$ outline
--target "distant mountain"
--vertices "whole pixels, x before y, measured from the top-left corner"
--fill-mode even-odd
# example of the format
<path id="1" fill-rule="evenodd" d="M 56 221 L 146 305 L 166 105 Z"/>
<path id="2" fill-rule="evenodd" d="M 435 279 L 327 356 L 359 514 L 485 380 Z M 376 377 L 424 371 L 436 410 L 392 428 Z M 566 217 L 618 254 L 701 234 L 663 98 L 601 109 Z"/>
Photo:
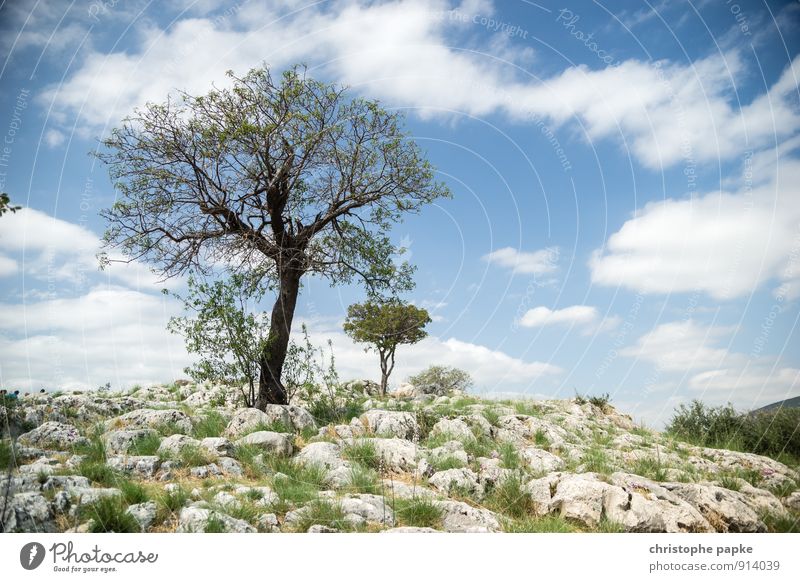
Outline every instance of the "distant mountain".
<path id="1" fill-rule="evenodd" d="M 784 408 L 793 408 L 800 407 L 800 396 L 799 396 L 770 404 L 760 408 L 751 412 L 763 412 L 783 407 Z"/>

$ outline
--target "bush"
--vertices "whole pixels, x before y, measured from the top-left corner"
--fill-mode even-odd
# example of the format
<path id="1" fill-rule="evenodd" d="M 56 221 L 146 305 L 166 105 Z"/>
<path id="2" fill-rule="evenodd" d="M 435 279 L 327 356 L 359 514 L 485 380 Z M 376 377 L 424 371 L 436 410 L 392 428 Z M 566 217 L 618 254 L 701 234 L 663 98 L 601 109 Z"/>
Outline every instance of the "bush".
<path id="1" fill-rule="evenodd" d="M 441 366 L 431 366 L 422 372 L 414 376 L 409 379 L 410 383 L 414 385 L 417 390 L 425 394 L 446 395 L 455 390 L 466 391 L 472 384 L 472 379 L 468 372 L 453 367 Z"/>
<path id="2" fill-rule="evenodd" d="M 731 405 L 711 407 L 697 400 L 693 400 L 689 405 L 682 404 L 678 407 L 666 429 L 668 434 L 697 445 L 715 448 L 733 449 L 778 458 L 788 456 L 790 461 L 800 459 L 800 433 L 797 429 L 800 424 L 800 408 L 783 408 L 747 414 L 738 414 Z"/>
<path id="3" fill-rule="evenodd" d="M 592 396 L 588 398 L 589 403 L 599 408 L 603 411 L 605 411 L 611 399 L 610 394 L 606 393 L 601 395 L 596 396 Z"/>

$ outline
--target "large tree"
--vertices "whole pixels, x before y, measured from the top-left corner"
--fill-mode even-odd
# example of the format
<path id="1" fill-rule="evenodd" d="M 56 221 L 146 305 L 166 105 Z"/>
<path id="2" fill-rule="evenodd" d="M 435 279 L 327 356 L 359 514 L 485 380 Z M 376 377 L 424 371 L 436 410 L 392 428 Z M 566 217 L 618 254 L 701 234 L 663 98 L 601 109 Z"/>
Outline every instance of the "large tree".
<path id="1" fill-rule="evenodd" d="M 328 278 L 333 285 L 361 280 L 371 293 L 396 292 L 411 288 L 410 266 L 394 261 L 395 250 L 387 234 L 393 222 L 450 192 L 434 178 L 434 170 L 402 128 L 402 114 L 382 108 L 376 101 L 349 97 L 344 88 L 312 80 L 297 66 L 275 80 L 266 67 L 252 70 L 241 79 L 230 73 L 231 87 L 199 96 L 186 95 L 138 110 L 104 141 L 105 149 L 97 155 L 107 163 L 119 194 L 117 202 L 102 213 L 109 225 L 104 238 L 108 249 L 120 249 L 128 260 L 147 260 L 165 278 L 192 272 L 202 276 L 222 267 L 253 274 L 277 294 L 271 314 L 268 339 L 260 358 L 259 388 L 256 407 L 288 402 L 281 376 L 302 277 L 309 272 Z"/>
<path id="2" fill-rule="evenodd" d="M 345 332 L 355 341 L 369 344 L 367 349 L 374 348 L 379 354 L 381 373 L 380 394 L 385 397 L 387 391 L 388 379 L 394 368 L 396 347 L 403 344 L 414 344 L 428 335 L 423 329 L 431 320 L 427 311 L 395 299 L 383 302 L 369 301 L 349 306 L 347 318 L 343 327 Z"/>

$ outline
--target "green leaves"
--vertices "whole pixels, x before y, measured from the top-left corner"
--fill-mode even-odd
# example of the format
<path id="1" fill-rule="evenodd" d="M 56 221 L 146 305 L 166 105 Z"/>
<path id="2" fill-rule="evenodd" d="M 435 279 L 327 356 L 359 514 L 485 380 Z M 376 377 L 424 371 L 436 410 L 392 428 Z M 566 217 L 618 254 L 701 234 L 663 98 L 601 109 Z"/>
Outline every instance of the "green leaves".
<path id="1" fill-rule="evenodd" d="M 423 328 L 431 320 L 427 311 L 395 299 L 380 303 L 376 301 L 368 301 L 364 303 L 351 305 L 348 309 L 348 315 L 344 325 L 344 331 L 356 341 L 375 345 L 379 350 L 392 350 L 399 344 L 414 344 L 428 335 Z"/>

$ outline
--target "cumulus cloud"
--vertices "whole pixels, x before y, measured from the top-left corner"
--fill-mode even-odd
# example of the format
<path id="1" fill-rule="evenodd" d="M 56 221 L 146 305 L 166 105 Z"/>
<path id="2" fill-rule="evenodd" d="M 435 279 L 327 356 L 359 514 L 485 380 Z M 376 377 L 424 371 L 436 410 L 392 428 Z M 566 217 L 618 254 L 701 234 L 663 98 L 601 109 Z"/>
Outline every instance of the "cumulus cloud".
<path id="1" fill-rule="evenodd" d="M 0 255 L 0 277 L 16 274 L 18 270 L 18 264 L 15 260 L 5 256 Z"/>
<path id="2" fill-rule="evenodd" d="M 559 309 L 553 310 L 543 306 L 536 307 L 527 311 L 521 318 L 520 323 L 523 327 L 539 327 L 558 324 L 587 324 L 595 322 L 598 317 L 598 311 L 595 307 L 583 305 L 577 305 Z"/>
<path id="3" fill-rule="evenodd" d="M 777 279 L 786 286 L 781 293 L 790 298 L 795 297 L 800 275 L 800 239 L 797 228 L 800 218 L 800 198 L 797 187 L 800 182 L 800 160 L 790 158 L 778 151 L 758 155 L 746 164 L 745 175 L 734 192 L 717 192 L 690 199 L 671 199 L 648 204 L 608 239 L 605 247 L 594 252 L 589 262 L 593 282 L 603 285 L 624 287 L 645 293 L 661 293 L 701 291 L 721 300 L 751 293 L 768 280 Z M 770 157 L 774 160 L 770 168 L 763 163 Z"/>
<path id="4" fill-rule="evenodd" d="M 129 49 L 108 54 L 91 50 L 65 82 L 49 88 L 42 97 L 63 124 L 80 117 L 79 127 L 88 134 L 117 123 L 121 117 L 149 101 L 162 101 L 174 88 L 203 93 L 213 84 L 226 86 L 225 70 L 232 69 L 240 73 L 265 61 L 277 69 L 300 60 L 316 65 L 314 73 L 333 78 L 390 104 L 416 108 L 421 115 L 452 115 L 454 111 L 479 116 L 501 113 L 520 122 L 546 116 L 554 126 L 578 120 L 589 139 L 615 138 L 625 142 L 641 162 L 653 168 L 672 165 L 690 156 L 693 161 L 717 160 L 737 155 L 746 147 L 759 147 L 795 133 L 800 123 L 793 97 L 798 59 L 769 90 L 740 105 L 732 79 L 745 67 L 736 52 L 715 55 L 689 63 L 628 61 L 597 71 L 582 65 L 570 66 L 549 77 L 533 72 L 525 76 L 507 62 L 530 62 L 530 47 L 501 46 L 502 58 L 495 58 L 497 35 L 480 45 L 480 35 L 465 34 L 472 21 L 440 16 L 452 7 L 469 17 L 475 10 L 490 11 L 492 7 L 471 3 L 455 6 L 442 1 L 400 0 L 372 4 L 343 0 L 297 8 L 280 3 L 249 3 L 228 14 L 187 17 L 162 30 L 150 22 L 139 26 L 138 43 Z"/>
<path id="5" fill-rule="evenodd" d="M 485 255 L 482 259 L 505 268 L 511 269 L 514 273 L 539 275 L 552 272 L 557 269 L 558 253 L 558 249 L 555 247 L 548 248 L 531 252 L 526 252 L 510 247 L 505 247 L 491 252 Z"/>

